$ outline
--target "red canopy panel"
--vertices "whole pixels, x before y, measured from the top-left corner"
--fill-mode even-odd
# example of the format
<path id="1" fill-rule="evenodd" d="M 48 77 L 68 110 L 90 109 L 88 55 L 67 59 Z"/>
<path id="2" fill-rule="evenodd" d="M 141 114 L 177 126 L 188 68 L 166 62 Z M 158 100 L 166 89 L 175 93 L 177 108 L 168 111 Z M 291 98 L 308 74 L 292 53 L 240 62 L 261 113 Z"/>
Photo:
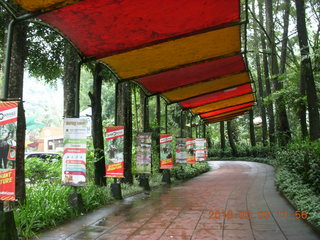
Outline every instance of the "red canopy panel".
<path id="1" fill-rule="evenodd" d="M 187 100 L 183 101 L 179 103 L 182 107 L 183 108 L 192 108 L 197 107 L 211 103 L 219 101 L 238 96 L 252 92 L 252 88 L 250 83 L 247 84 L 235 87 L 212 93 L 207 94 Z"/>
<path id="2" fill-rule="evenodd" d="M 243 108 L 251 106 L 255 103 L 254 102 L 250 102 L 250 103 L 241 104 L 236 106 L 229 107 L 222 109 L 221 109 L 214 111 L 202 114 L 200 114 L 200 117 L 203 118 L 214 117 L 212 116 L 218 115 L 220 114 L 229 112 Z"/>
<path id="3" fill-rule="evenodd" d="M 195 1 L 185 0 L 120 0 L 84 0 L 77 3 L 69 5 L 63 8 L 39 16 L 39 18 L 58 29 L 78 47 L 85 57 L 92 56 L 100 58 L 134 49 L 191 33 L 205 30 L 227 23 L 240 21 L 240 0 L 199 0 Z"/>
<path id="4" fill-rule="evenodd" d="M 229 74 L 240 72 L 245 70 L 246 68 L 241 54 L 233 56 L 210 61 L 200 63 L 181 68 L 176 69 L 140 78 L 134 80 L 139 83 L 151 93 L 159 93 L 190 84 L 208 80 L 220 77 Z"/>
<path id="5" fill-rule="evenodd" d="M 218 118 L 215 118 L 207 120 L 204 119 L 204 121 L 206 124 L 211 123 L 219 122 L 233 119 L 235 117 L 242 115 L 246 112 L 247 112 L 247 110 L 242 112 L 241 112 L 233 114 L 232 114 Z"/>

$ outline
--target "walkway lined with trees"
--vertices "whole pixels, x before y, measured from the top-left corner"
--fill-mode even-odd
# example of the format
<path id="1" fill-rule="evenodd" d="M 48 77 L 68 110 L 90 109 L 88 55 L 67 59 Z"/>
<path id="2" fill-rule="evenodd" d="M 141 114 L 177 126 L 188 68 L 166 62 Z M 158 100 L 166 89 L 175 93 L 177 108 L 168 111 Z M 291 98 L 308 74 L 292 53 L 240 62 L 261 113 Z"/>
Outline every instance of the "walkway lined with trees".
<path id="1" fill-rule="evenodd" d="M 160 133 L 169 133 L 182 138 L 208 138 L 209 157 L 252 156 L 256 157 L 275 156 L 281 189 L 299 210 L 305 204 L 311 214 L 310 221 L 319 227 L 318 217 L 320 172 L 319 146 L 320 128 L 318 90 L 320 72 L 319 49 L 320 24 L 319 1 L 315 0 L 276 1 L 270 0 L 215 0 L 185 1 L 183 5 L 176 1 L 165 0 L 143 1 L 129 1 L 53 0 L 36 1 L 22 0 L 0 0 L 2 50 L 0 55 L 5 61 L 3 69 L 2 98 L 4 105 L 12 100 L 19 104 L 15 153 L 17 157 L 9 159 L 16 175 L 15 196 L 22 208 L 28 206 L 28 193 L 30 186 L 26 189 L 24 161 L 26 124 L 23 102 L 24 69 L 33 76 L 43 78 L 48 84 L 63 79 L 64 97 L 64 109 L 63 118 L 78 118 L 80 110 L 89 104 L 92 108 L 92 149 L 87 148 L 88 170 L 93 176 L 83 190 L 73 188 L 76 202 L 81 202 L 81 192 L 88 192 L 91 187 L 100 192 L 107 185 L 111 187 L 114 197 L 121 199 L 121 186 L 133 185 L 137 175 L 141 185 L 148 189 L 150 180 L 160 172 L 170 183 L 170 174 L 183 173 L 186 166 L 160 170 Z M 104 129 L 108 126 L 124 126 L 124 178 L 106 178 L 106 163 Z M 147 174 L 137 174 L 135 140 L 140 132 L 152 132 L 152 166 Z M 1 172 L 6 171 L 9 154 L 4 154 L 1 164 Z M 92 78 L 84 79 L 81 70 L 91 73 Z M 6 209 L 20 209 L 5 201 Z M 0 213 L 4 203 L 0 200 Z"/>
<path id="2" fill-rule="evenodd" d="M 233 161 L 235 162 L 210 162 L 213 170 L 186 182 L 169 187 L 163 187 L 150 193 L 150 196 L 143 194 L 118 203 L 109 208 L 104 208 L 39 236 L 41 240 L 67 239 L 71 240 L 86 239 L 109 240 L 134 239 L 138 240 L 175 239 L 184 240 L 191 239 L 230 240 L 234 239 L 253 240 L 298 240 L 302 239 L 309 240 L 320 240 L 320 235 L 315 232 L 302 219 L 307 218 L 307 212 L 295 211 L 276 189 L 274 185 L 274 169 L 269 165 L 258 163 Z"/>

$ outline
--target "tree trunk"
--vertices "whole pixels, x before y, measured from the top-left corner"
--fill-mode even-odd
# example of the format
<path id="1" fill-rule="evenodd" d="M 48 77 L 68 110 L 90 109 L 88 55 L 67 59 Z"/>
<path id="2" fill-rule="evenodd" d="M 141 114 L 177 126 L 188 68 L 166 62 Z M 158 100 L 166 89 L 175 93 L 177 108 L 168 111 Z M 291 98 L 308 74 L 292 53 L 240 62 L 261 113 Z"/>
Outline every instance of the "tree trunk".
<path id="1" fill-rule="evenodd" d="M 260 39 L 261 37 L 261 44 L 264 54 L 263 52 L 263 57 L 264 75 L 266 87 L 266 96 L 270 96 L 272 91 L 271 90 L 271 86 L 269 78 L 269 66 L 267 53 L 266 42 L 264 34 L 261 31 Z M 273 102 L 271 102 L 267 104 L 267 110 L 269 130 L 269 141 L 271 146 L 275 145 L 275 120 L 273 106 Z M 262 24 L 264 22 L 262 1 L 258 1 L 259 11 L 259 20 Z"/>
<path id="2" fill-rule="evenodd" d="M 154 151 L 153 153 L 155 157 L 152 158 L 152 170 L 158 172 L 160 167 L 159 165 L 160 163 L 160 133 L 161 115 L 161 106 L 160 97 L 158 94 L 156 97 L 156 121 L 157 125 L 153 131 L 152 132 L 153 140 L 154 148 L 153 146 Z"/>
<path id="3" fill-rule="evenodd" d="M 105 166 L 104 143 L 103 135 L 102 118 L 102 110 L 101 95 L 102 83 L 103 79 L 101 73 L 103 68 L 100 63 L 96 63 L 93 75 L 93 91 L 88 93 L 91 101 L 92 113 L 92 135 L 94 150 L 94 179 L 95 185 L 103 186 L 106 185 L 105 170 Z"/>
<path id="4" fill-rule="evenodd" d="M 76 99 L 77 93 L 76 95 L 77 75 L 77 68 L 79 59 L 78 55 L 74 49 L 70 44 L 66 43 L 65 45 L 64 62 L 64 78 L 63 76 L 64 84 L 64 117 L 67 118 L 72 118 L 77 117 L 79 116 L 75 116 L 75 106 L 76 102 L 79 103 L 79 99 Z"/>
<path id="5" fill-rule="evenodd" d="M 254 128 L 253 117 L 254 119 L 253 110 L 250 110 L 249 113 L 249 120 L 250 134 L 250 138 L 251 146 L 256 146 L 256 142 Z"/>
<path id="6" fill-rule="evenodd" d="M 234 139 L 233 134 L 233 129 L 231 124 L 231 120 L 230 120 L 228 121 L 227 122 L 227 130 L 229 142 L 232 152 L 233 157 L 234 156 L 237 156 L 238 155 L 237 150 Z"/>
<path id="7" fill-rule="evenodd" d="M 220 122 L 220 141 L 221 149 L 224 153 L 226 146 L 225 137 L 224 122 L 222 122 L 224 121 Z"/>
<path id="8" fill-rule="evenodd" d="M 311 63 L 309 52 L 308 38 L 306 25 L 305 18 L 305 11 L 304 0 L 295 0 L 297 19 L 297 26 L 299 42 L 301 57 L 301 81 L 305 81 L 306 85 L 306 90 L 308 109 L 309 114 L 310 138 L 311 140 L 315 140 L 320 138 L 320 122 L 318 105 L 318 101 Z"/>
<path id="9" fill-rule="evenodd" d="M 298 116 L 300 121 L 301 133 L 302 138 L 305 139 L 308 135 L 308 131 L 306 115 L 306 105 L 304 99 L 303 99 L 306 95 L 306 84 L 302 75 L 301 74 L 299 84 L 299 88 L 300 98 L 303 98 L 299 101 L 298 112 Z"/>
<path id="10" fill-rule="evenodd" d="M 20 23 L 15 25 L 14 30 L 12 42 L 12 50 L 10 70 L 10 77 L 9 84 L 8 97 L 16 100 L 20 99 L 21 101 L 23 98 L 23 81 L 25 60 L 27 55 L 27 48 L 26 44 L 27 30 L 28 28 L 26 23 Z M 25 133 L 26 127 L 25 114 L 22 100 L 19 105 L 18 114 L 17 130 L 16 141 L 16 196 L 22 205 L 26 199 L 25 184 L 24 156 L 25 148 Z"/>
<path id="11" fill-rule="evenodd" d="M 262 122 L 262 142 L 263 146 L 267 146 L 267 122 L 265 104 L 264 106 L 263 100 L 265 96 L 262 79 L 260 55 L 258 51 L 255 54 L 255 59 L 257 72 L 258 92 L 259 96 L 257 100 L 261 116 Z M 254 41 L 257 48 L 260 45 L 259 42 L 257 24 L 254 20 L 253 24 L 254 30 Z M 253 1 L 253 5 L 252 10 L 255 15 L 255 1 Z"/>
<path id="12" fill-rule="evenodd" d="M 146 96 L 142 89 L 140 89 L 140 117 L 141 115 L 140 122 L 140 128 L 141 128 L 143 132 L 145 132 L 149 131 L 150 128 L 149 123 L 149 112 L 148 99 L 146 99 Z"/>
<path id="13" fill-rule="evenodd" d="M 117 124 L 124 127 L 124 177 L 123 182 L 133 184 L 132 165 L 132 103 L 131 82 L 124 82 L 119 85 L 118 92 L 118 98 L 116 99 L 118 102 L 118 107 L 117 111 L 118 117 L 118 122 Z"/>
<path id="14" fill-rule="evenodd" d="M 271 73 L 275 91 L 279 91 L 283 89 L 282 83 L 278 80 L 279 72 L 279 67 L 276 53 L 275 40 L 274 24 L 273 17 L 272 4 L 272 0 L 265 0 L 266 7 L 267 27 L 267 31 L 269 35 L 270 39 L 269 44 L 269 48 L 271 51 Z M 280 146 L 285 146 L 291 140 L 291 136 L 288 119 L 285 104 L 282 96 L 279 96 L 275 102 L 276 107 L 277 125 L 278 134 L 277 132 L 278 142 Z"/>

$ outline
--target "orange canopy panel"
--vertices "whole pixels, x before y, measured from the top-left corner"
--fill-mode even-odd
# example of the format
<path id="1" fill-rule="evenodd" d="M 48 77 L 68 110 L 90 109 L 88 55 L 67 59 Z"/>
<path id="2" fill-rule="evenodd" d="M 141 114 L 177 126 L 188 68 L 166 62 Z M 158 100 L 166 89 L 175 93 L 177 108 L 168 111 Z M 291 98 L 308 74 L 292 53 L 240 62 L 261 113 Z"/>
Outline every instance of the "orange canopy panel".
<path id="1" fill-rule="evenodd" d="M 237 110 L 242 109 L 244 108 L 253 106 L 254 103 L 252 102 L 248 102 L 250 103 L 241 104 L 234 106 L 225 108 L 202 114 L 200 114 L 200 117 L 203 118 L 208 118 L 216 116 L 221 114 L 226 113 Z"/>
<path id="2" fill-rule="evenodd" d="M 233 54 L 240 51 L 240 25 L 219 29 L 182 38 L 134 50 L 100 59 L 103 62 L 110 66 L 118 75 L 122 79 L 130 79 L 149 75 L 176 68 L 185 66 L 185 65 L 207 60 L 226 55 Z"/>
<path id="3" fill-rule="evenodd" d="M 240 96 L 239 96 L 232 98 L 226 99 L 218 102 L 212 103 L 191 109 L 194 114 L 201 114 L 211 112 L 216 110 L 225 108 L 238 105 L 240 104 L 249 103 L 254 101 L 254 97 L 252 93 L 251 93 Z"/>
<path id="4" fill-rule="evenodd" d="M 249 110 L 253 109 L 252 108 L 253 103 L 251 106 L 247 107 L 243 107 L 236 110 L 230 111 L 223 113 L 212 116 L 212 117 L 204 118 L 202 119 L 208 120 L 212 119 L 219 118 L 233 114 Z"/>
<path id="5" fill-rule="evenodd" d="M 241 111 L 243 112 L 236 113 L 221 117 L 207 120 L 204 119 L 204 121 L 206 124 L 219 122 L 223 121 L 227 121 L 232 119 L 238 116 L 242 115 L 248 111 Z"/>
<path id="6" fill-rule="evenodd" d="M 240 19 L 240 0 L 199 0 L 195 1 L 185 0 L 122 0 L 118 1 L 112 0 L 84 0 L 77 3 L 43 14 L 40 18 L 56 28 L 72 41 L 85 56 L 100 58 L 165 41 L 192 33 L 207 31 L 217 26 L 233 22 L 238 22 Z M 26 5 L 30 5 L 34 1 L 24 0 L 19 0 Z"/>
<path id="7" fill-rule="evenodd" d="M 79 1 L 80 0 L 15 0 L 20 6 L 26 10 L 31 12 L 46 11 L 62 7 Z"/>
<path id="8" fill-rule="evenodd" d="M 227 75 L 220 78 L 210 80 L 190 85 L 165 92 L 162 95 L 172 102 L 182 101 L 193 97 L 205 94 L 210 93 L 224 89 L 228 89 L 229 88 L 247 83 L 250 83 L 250 79 L 247 72 L 243 72 L 237 74 Z"/>
<path id="9" fill-rule="evenodd" d="M 253 92 L 252 91 L 251 83 L 248 83 L 243 85 L 232 87 L 227 89 L 212 93 L 207 94 L 197 97 L 191 98 L 191 99 L 180 102 L 178 103 L 184 108 L 192 108 L 200 106 L 230 98 L 242 95 L 249 93 Z"/>
<path id="10" fill-rule="evenodd" d="M 216 119 L 208 121 L 204 121 L 205 124 L 210 124 L 220 122 L 232 120 L 234 117 L 235 116 L 227 116 L 229 117 L 218 119 Z"/>
<path id="11" fill-rule="evenodd" d="M 135 81 L 142 85 L 152 94 L 159 93 L 180 87 L 186 85 L 199 82 L 208 80 L 220 77 L 227 74 L 237 73 L 246 70 L 246 68 L 241 54 L 237 55 L 214 60 L 203 62 L 196 64 L 163 72 L 156 74 L 136 79 Z"/>

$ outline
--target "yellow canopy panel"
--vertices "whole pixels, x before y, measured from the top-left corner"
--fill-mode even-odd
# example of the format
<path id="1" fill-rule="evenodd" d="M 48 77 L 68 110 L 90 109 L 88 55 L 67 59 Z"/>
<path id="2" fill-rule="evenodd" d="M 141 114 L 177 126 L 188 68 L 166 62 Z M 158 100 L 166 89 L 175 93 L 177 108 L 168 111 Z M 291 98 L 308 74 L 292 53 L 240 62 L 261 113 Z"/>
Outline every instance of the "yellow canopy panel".
<path id="1" fill-rule="evenodd" d="M 249 76 L 247 72 L 243 72 L 237 74 L 229 75 L 207 81 L 202 82 L 171 90 L 163 93 L 162 95 L 172 102 L 180 101 L 186 99 L 204 94 L 217 91 L 250 82 Z"/>
<path id="2" fill-rule="evenodd" d="M 240 25 L 230 27 L 216 30 L 215 30 L 170 41 L 126 52 L 100 59 L 103 62 L 110 66 L 118 75 L 122 79 L 129 79 L 157 73 L 163 71 L 206 60 L 221 56 L 228 55 L 240 51 Z"/>
<path id="3" fill-rule="evenodd" d="M 194 108 L 191 109 L 194 114 L 199 114 L 208 112 L 224 108 L 241 104 L 243 103 L 252 102 L 254 101 L 254 97 L 252 93 L 251 93 L 249 94 L 248 94 L 220 101 Z"/>
<path id="4" fill-rule="evenodd" d="M 249 110 L 253 109 L 252 108 L 252 106 L 244 108 L 243 108 L 236 110 L 227 112 L 222 114 L 216 115 L 212 117 L 204 118 L 206 120 L 212 120 L 218 118 L 219 118 L 233 114 L 238 113 Z"/>
<path id="5" fill-rule="evenodd" d="M 75 3 L 79 1 L 80 0 L 15 0 L 21 7 L 28 11 L 33 12 L 43 11 L 47 11 L 63 7 L 67 5 Z"/>

